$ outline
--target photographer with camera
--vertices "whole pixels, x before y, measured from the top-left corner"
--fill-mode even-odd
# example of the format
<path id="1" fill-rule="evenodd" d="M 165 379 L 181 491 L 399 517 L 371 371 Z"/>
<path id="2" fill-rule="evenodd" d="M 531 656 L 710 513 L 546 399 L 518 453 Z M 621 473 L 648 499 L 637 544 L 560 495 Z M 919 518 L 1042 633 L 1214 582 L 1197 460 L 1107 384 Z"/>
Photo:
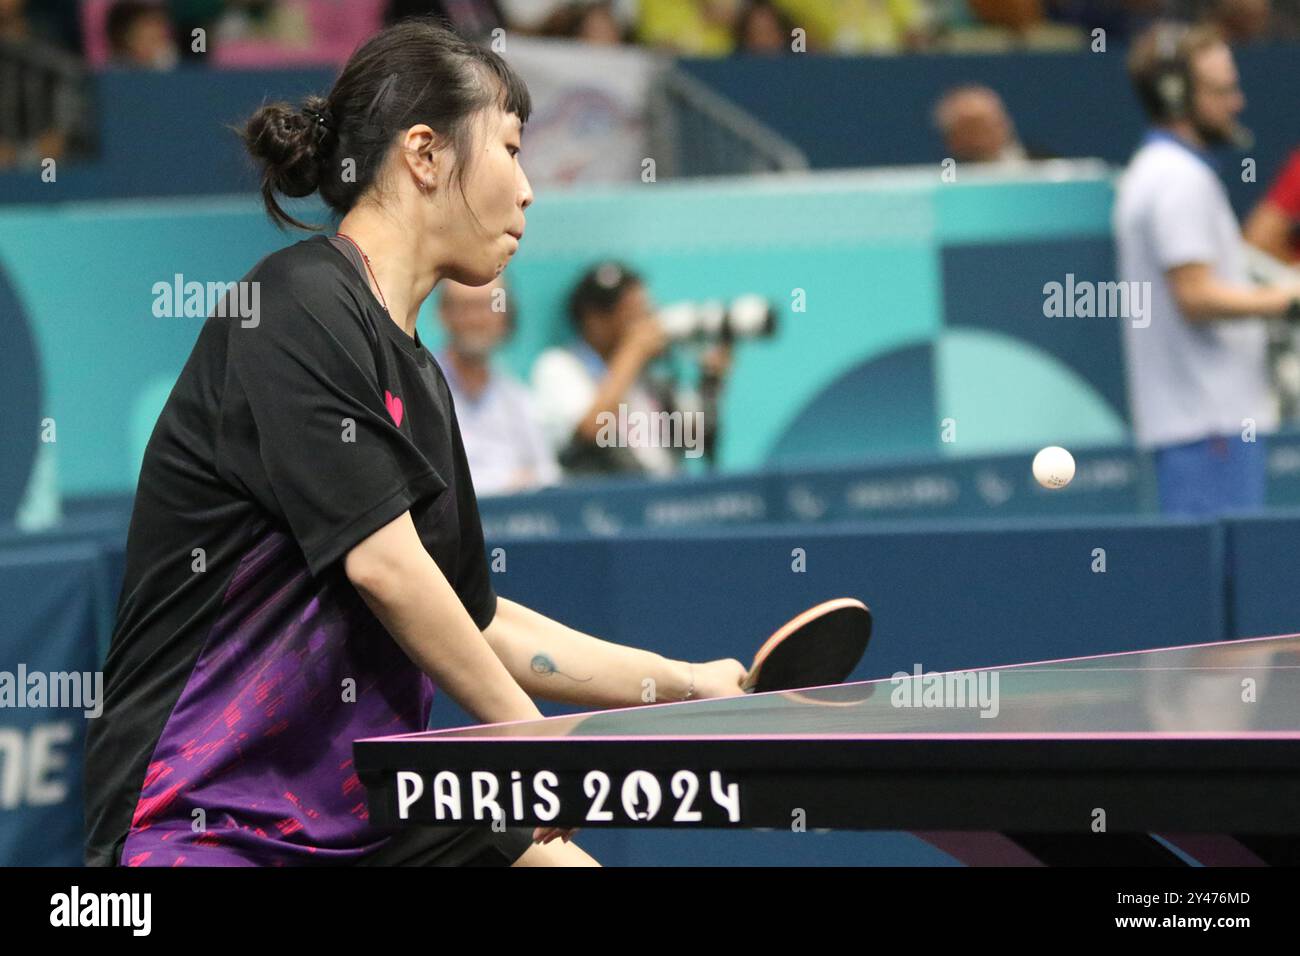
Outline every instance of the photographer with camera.
<path id="1" fill-rule="evenodd" d="M 670 382 L 648 374 L 651 363 L 666 352 L 672 339 L 656 314 L 642 277 L 619 262 L 602 262 L 585 273 L 569 295 L 569 315 L 578 337 L 574 343 L 545 350 L 535 362 L 532 378 L 543 424 L 567 473 L 669 476 L 681 469 L 682 459 L 712 452 L 716 401 L 730 362 L 730 345 L 718 342 L 702 354 L 699 396 L 692 397 L 677 391 Z M 664 429 L 638 427 L 645 422 L 669 422 L 686 425 L 675 432 L 681 440 L 663 441 Z M 708 428 L 696 427 L 707 420 Z"/>

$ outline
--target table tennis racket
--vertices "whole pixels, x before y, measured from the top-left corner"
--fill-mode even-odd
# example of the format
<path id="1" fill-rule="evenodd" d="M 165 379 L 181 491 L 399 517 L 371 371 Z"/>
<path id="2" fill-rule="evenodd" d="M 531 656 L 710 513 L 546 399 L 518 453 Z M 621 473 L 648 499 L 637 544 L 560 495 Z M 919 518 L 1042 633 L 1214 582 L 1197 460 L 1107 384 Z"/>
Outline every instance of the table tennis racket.
<path id="1" fill-rule="evenodd" d="M 853 671 L 866 649 L 872 630 L 872 616 L 867 606 L 855 598 L 837 598 L 817 605 L 803 612 L 778 629 L 759 649 L 741 687 L 747 692 L 781 691 L 840 683 Z"/>

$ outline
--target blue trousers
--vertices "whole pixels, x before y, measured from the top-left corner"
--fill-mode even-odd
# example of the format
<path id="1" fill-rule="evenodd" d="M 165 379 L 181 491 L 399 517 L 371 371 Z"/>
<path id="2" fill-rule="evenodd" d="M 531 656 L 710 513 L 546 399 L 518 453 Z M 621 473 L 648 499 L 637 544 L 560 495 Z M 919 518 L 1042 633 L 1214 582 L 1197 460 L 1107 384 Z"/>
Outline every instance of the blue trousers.
<path id="1" fill-rule="evenodd" d="M 1155 450 L 1155 464 L 1161 513 L 1170 515 L 1212 516 L 1232 511 L 1252 511 L 1264 507 L 1267 481 L 1267 447 L 1263 437 L 1248 443 L 1236 435 L 1229 437 L 1216 437 L 1180 445 L 1166 447 Z"/>

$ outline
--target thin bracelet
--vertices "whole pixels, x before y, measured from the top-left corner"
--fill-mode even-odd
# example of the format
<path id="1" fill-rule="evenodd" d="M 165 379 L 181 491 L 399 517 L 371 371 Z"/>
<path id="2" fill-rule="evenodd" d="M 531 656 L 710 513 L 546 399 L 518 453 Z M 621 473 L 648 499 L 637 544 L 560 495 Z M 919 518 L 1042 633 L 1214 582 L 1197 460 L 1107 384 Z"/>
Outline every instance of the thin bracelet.
<path id="1" fill-rule="evenodd" d="M 693 663 L 688 662 L 688 666 L 690 675 L 690 684 L 686 695 L 682 700 L 690 700 L 694 694 L 695 688 L 695 680 L 693 668 Z"/>

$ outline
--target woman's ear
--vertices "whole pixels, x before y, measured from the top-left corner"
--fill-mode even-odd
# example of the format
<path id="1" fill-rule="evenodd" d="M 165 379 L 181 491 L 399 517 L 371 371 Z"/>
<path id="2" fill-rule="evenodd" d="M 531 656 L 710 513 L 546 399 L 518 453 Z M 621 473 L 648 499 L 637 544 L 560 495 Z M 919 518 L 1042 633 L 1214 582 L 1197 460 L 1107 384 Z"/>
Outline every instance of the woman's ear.
<path id="1" fill-rule="evenodd" d="M 436 134 L 428 125 L 418 124 L 405 131 L 402 152 L 405 164 L 417 187 L 426 193 L 431 191 L 436 185 L 441 157 L 440 143 Z"/>

